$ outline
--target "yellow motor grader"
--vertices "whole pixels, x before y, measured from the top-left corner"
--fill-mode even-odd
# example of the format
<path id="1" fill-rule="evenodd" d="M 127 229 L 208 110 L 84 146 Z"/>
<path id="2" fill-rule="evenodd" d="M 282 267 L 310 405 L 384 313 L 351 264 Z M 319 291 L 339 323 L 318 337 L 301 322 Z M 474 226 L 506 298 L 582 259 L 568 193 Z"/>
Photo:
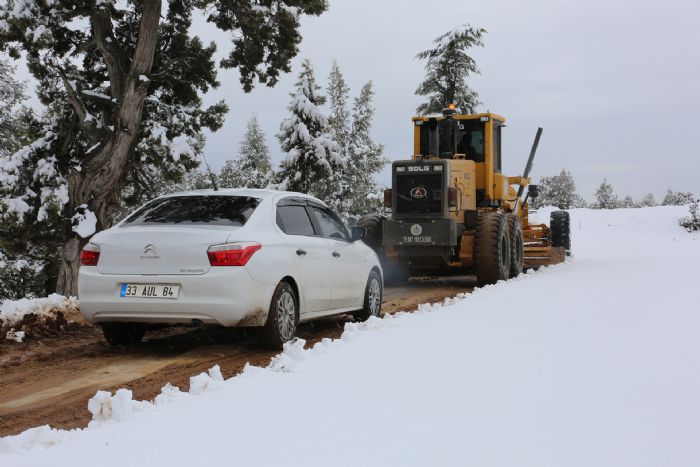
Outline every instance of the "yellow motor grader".
<path id="1" fill-rule="evenodd" d="M 484 285 L 517 276 L 525 269 L 562 262 L 570 251 L 569 215 L 564 210 L 551 213 L 550 225 L 530 224 L 528 217 L 528 199 L 537 195 L 537 185 L 531 185 L 529 175 L 542 131 L 539 127 L 524 173 L 519 176 L 502 175 L 501 138 L 506 119 L 493 113 L 459 114 L 451 103 L 441 116 L 414 117 L 414 156 L 409 160 L 394 161 L 392 165 L 392 188 L 384 192 L 384 205 L 391 210 L 391 216 L 371 215 L 358 220 L 358 225 L 366 229 L 365 242 L 376 251 L 382 263 L 386 283 L 402 283 L 413 275 L 435 275 L 475 273 L 479 284 Z"/>

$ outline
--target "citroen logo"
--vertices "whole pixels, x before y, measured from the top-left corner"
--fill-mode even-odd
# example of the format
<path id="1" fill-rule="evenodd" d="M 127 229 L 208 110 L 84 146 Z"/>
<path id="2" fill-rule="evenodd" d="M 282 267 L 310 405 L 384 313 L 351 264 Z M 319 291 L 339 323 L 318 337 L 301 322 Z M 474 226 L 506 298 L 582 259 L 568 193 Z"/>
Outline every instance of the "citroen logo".
<path id="1" fill-rule="evenodd" d="M 157 250 L 155 246 L 152 244 L 147 244 L 144 248 L 144 255 L 140 256 L 141 259 L 156 259 L 160 258 L 157 254 Z"/>
<path id="2" fill-rule="evenodd" d="M 421 199 L 426 198 L 427 194 L 427 190 L 423 187 L 416 187 L 411 189 L 410 194 L 412 198 Z"/>

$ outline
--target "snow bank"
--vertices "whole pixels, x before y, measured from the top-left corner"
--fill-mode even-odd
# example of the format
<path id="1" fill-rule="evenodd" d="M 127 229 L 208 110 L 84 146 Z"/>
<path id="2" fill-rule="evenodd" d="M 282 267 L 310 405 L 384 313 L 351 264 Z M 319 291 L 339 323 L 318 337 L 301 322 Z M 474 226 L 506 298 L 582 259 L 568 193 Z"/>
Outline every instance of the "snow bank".
<path id="1" fill-rule="evenodd" d="M 83 321 L 79 314 L 77 298 L 73 297 L 69 298 L 53 293 L 50 297 L 34 299 L 6 300 L 0 304 L 0 332 L 5 335 L 6 339 L 21 342 L 27 334 L 31 335 L 34 331 L 43 326 L 66 323 L 75 320 Z M 22 331 L 14 329 L 22 326 Z"/>
<path id="2" fill-rule="evenodd" d="M 700 390 L 697 288 L 700 278 L 700 235 L 686 233 L 676 224 L 684 208 L 648 208 L 606 211 L 572 210 L 574 260 L 433 305 L 424 305 L 415 313 L 347 324 L 341 339 L 325 339 L 306 351 L 302 340 L 293 342 L 265 368 L 247 366 L 240 376 L 224 381 L 216 370 L 192 379 L 190 394 L 168 385 L 154 401 L 135 407 L 130 393 L 99 396 L 94 414 L 110 414 L 82 431 L 62 431 L 42 427 L 0 440 L 0 463 L 19 467 L 53 464 L 92 465 L 97 458 L 105 466 L 136 465 L 192 466 L 201 462 L 204 451 L 208 462 L 254 466 L 287 465 L 321 466 L 454 465 L 505 466 L 699 466 L 700 408 L 696 401 Z"/>

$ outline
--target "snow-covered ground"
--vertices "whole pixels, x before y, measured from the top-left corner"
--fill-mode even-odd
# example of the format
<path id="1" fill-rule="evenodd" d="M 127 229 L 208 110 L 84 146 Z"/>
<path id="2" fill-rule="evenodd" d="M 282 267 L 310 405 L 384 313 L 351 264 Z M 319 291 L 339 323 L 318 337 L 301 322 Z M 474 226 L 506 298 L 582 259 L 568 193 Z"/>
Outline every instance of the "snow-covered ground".
<path id="1" fill-rule="evenodd" d="M 43 298 L 12 300 L 7 300 L 0 303 L 0 333 L 4 333 L 6 339 L 18 342 L 22 342 L 25 335 L 25 331 L 15 330 L 14 327 L 20 324 L 26 315 L 33 314 L 37 315 L 38 323 L 44 322 L 48 320 L 52 320 L 56 318 L 57 313 L 62 313 L 66 319 L 70 321 L 76 319 L 83 321 L 82 317 L 79 315 L 77 298 L 73 297 L 68 298 L 57 294 L 53 294 L 48 297 Z"/>
<path id="2" fill-rule="evenodd" d="M 117 466 L 159 465 L 324 466 L 615 466 L 700 466 L 700 319 L 698 302 L 700 283 L 700 235 L 686 233 L 676 224 L 687 208 L 661 207 L 605 211 L 572 210 L 574 261 L 479 290 L 441 306 L 424 306 L 420 312 L 359 324 L 349 324 L 341 340 L 323 342 L 310 351 L 292 345 L 266 369 L 249 368 L 240 376 L 224 381 L 216 370 L 196 378 L 189 394 L 168 387 L 154 403 L 133 402 L 124 389 L 115 396 L 100 394 L 90 402 L 95 421 L 85 430 L 66 432 L 40 428 L 0 440 L 0 466 L 86 465 Z"/>

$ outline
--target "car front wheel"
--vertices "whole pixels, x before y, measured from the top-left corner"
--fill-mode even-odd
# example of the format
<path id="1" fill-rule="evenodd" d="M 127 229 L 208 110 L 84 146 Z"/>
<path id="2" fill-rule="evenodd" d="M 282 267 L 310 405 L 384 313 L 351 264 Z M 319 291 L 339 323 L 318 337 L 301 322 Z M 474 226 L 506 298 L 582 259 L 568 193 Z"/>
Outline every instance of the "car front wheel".
<path id="1" fill-rule="evenodd" d="M 262 339 L 267 346 L 276 350 L 282 350 L 284 343 L 294 340 L 298 319 L 298 300 L 295 292 L 292 286 L 287 282 L 283 281 L 277 287 L 273 295 L 266 323 L 262 330 Z"/>
<path id="2" fill-rule="evenodd" d="M 383 294 L 383 289 L 381 276 L 374 269 L 370 274 L 366 286 L 363 309 L 355 314 L 354 315 L 357 320 L 364 321 L 368 320 L 371 316 L 379 317 L 381 313 L 381 309 Z"/>

